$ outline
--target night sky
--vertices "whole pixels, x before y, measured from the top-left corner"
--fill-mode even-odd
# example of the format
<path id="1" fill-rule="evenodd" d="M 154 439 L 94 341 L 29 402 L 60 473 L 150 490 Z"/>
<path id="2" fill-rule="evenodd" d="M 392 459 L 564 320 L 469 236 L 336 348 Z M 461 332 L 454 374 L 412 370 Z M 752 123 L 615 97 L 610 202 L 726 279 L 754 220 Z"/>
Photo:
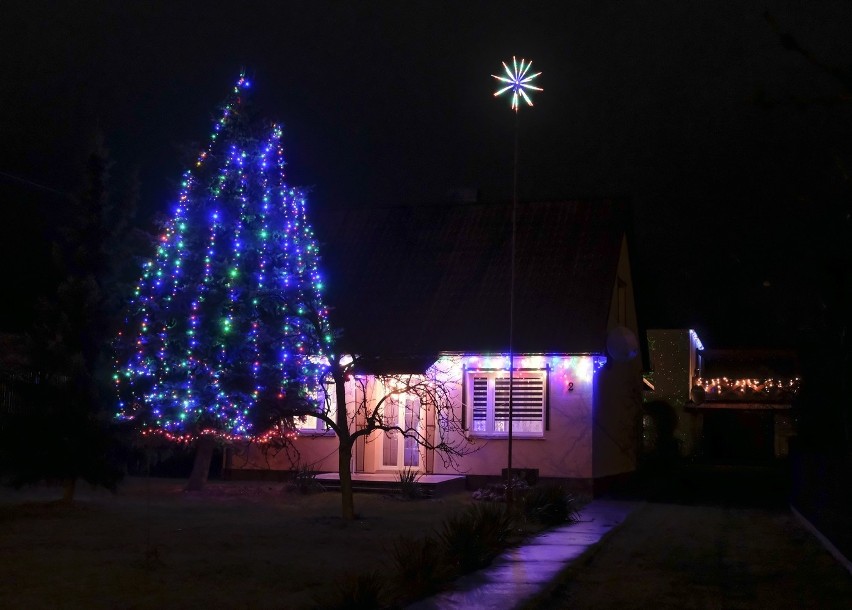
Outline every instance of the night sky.
<path id="1" fill-rule="evenodd" d="M 135 170 L 141 181 L 142 223 L 169 211 L 181 172 L 209 133 L 212 119 L 243 66 L 254 81 L 253 99 L 263 115 L 282 121 L 291 183 L 311 187 L 310 207 L 443 203 L 454 188 L 476 188 L 482 201 L 507 201 L 512 195 L 513 116 L 506 100 L 491 97 L 501 60 L 530 57 L 544 91 L 520 114 L 520 199 L 630 198 L 635 218 L 634 264 L 642 324 L 649 327 L 693 326 L 713 348 L 749 344 L 786 345 L 813 323 L 851 197 L 838 164 L 852 168 L 852 8 L 851 2 L 467 2 L 144 2 L 63 3 L 20 1 L 5 4 L 0 22 L 0 250 L 5 269 L 0 330 L 24 330 L 31 321 L 34 295 L 49 289 L 47 266 L 50 239 L 73 193 L 79 192 L 84 162 L 96 130 L 103 132 L 113 160 L 112 185 L 117 198 Z M 787 49 L 763 13 L 767 11 L 815 60 Z"/>

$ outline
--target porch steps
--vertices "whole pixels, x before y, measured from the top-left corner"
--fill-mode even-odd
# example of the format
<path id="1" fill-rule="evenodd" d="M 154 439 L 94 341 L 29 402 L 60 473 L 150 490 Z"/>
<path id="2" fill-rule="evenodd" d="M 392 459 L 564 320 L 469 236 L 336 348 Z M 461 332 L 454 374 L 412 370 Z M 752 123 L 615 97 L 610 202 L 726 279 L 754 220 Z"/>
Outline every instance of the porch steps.
<path id="1" fill-rule="evenodd" d="M 353 491 L 361 493 L 399 493 L 399 482 L 396 474 L 374 474 L 352 473 Z M 465 490 L 465 477 L 461 475 L 422 475 L 417 481 L 426 497 L 461 491 Z M 328 491 L 340 491 L 339 474 L 334 472 L 317 475 L 317 481 Z"/>

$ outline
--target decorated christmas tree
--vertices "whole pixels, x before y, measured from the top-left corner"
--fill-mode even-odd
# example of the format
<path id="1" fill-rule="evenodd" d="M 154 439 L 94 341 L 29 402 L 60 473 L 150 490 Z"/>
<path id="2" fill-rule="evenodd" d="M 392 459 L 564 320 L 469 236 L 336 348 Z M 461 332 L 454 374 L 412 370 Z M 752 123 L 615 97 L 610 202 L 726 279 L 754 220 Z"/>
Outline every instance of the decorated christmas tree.
<path id="1" fill-rule="evenodd" d="M 172 440 L 226 438 L 261 439 L 277 430 L 281 411 L 273 407 L 297 400 L 311 402 L 327 372 L 327 358 L 332 339 L 322 298 L 323 285 L 318 269 L 318 248 L 307 217 L 305 193 L 285 183 L 281 126 L 255 122 L 245 104 L 250 82 L 242 75 L 224 106 L 206 148 L 199 155 L 195 166 L 184 173 L 174 210 L 159 239 L 154 258 L 145 263 L 129 309 L 114 378 L 119 397 L 119 419 L 133 420 L 144 434 L 158 433 Z"/>

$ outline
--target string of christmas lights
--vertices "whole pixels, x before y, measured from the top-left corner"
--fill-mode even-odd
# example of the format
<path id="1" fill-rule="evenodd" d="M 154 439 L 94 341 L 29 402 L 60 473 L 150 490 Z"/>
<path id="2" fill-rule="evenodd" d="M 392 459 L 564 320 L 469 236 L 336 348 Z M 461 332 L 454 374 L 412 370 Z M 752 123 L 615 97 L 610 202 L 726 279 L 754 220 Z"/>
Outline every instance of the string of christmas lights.
<path id="1" fill-rule="evenodd" d="M 277 124 L 259 129 L 246 117 L 244 98 L 251 83 L 241 74 L 194 168 L 184 173 L 174 212 L 164 228 L 153 260 L 145 263 L 131 303 L 125 332 L 119 337 L 114 379 L 118 398 L 118 419 L 135 420 L 144 434 L 159 434 L 178 443 L 208 433 L 225 439 L 248 438 L 259 440 L 278 432 L 274 421 L 266 420 L 269 405 L 297 395 L 303 399 L 314 395 L 327 370 L 332 338 L 323 301 L 318 249 L 307 215 L 305 193 L 286 184 L 281 129 Z"/>
<path id="2" fill-rule="evenodd" d="M 729 389 L 748 389 L 760 391 L 776 388 L 798 388 L 800 380 L 798 377 L 786 380 L 778 379 L 753 379 L 749 378 L 737 379 L 730 379 L 726 377 L 719 378 L 705 379 L 698 376 L 696 383 L 702 386 L 707 390 L 715 387 Z"/>
<path id="3" fill-rule="evenodd" d="M 798 393 L 800 386 L 800 378 L 784 379 L 771 378 L 767 379 L 746 378 L 734 379 L 725 377 L 717 378 L 709 378 L 695 377 L 696 385 L 703 387 L 707 400 L 728 398 L 772 399 L 784 398 L 791 399 Z"/>

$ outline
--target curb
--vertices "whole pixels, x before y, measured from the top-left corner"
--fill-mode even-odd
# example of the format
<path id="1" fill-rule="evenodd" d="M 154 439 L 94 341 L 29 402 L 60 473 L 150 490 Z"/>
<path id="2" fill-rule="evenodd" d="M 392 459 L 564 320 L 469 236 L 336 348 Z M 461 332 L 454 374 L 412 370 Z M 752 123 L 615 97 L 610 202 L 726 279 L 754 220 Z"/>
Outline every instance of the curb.
<path id="1" fill-rule="evenodd" d="M 834 558 L 839 563 L 852 575 L 852 561 L 845 557 L 841 551 L 815 526 L 805 517 L 791 504 L 790 509 L 793 514 L 806 529 L 817 538 L 822 545 Z"/>

